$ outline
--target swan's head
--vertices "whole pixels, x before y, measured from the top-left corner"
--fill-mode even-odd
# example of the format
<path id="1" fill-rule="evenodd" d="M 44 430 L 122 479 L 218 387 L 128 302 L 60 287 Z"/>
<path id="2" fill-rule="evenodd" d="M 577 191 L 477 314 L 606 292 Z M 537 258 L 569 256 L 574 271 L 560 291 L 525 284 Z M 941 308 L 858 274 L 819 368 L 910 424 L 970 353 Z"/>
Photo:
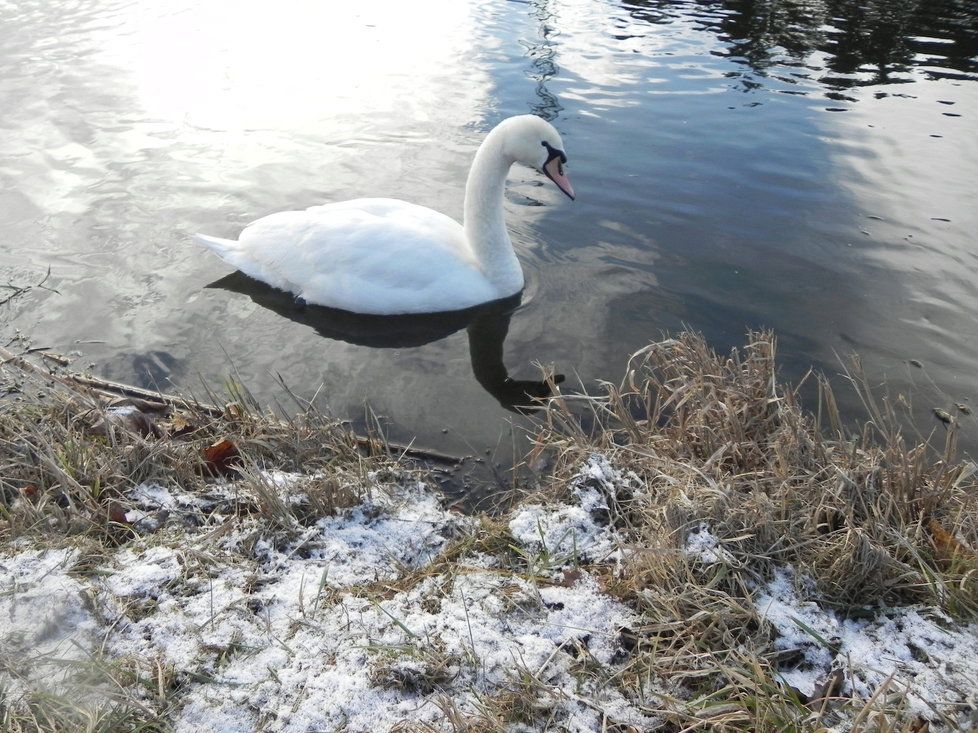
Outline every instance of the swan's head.
<path id="1" fill-rule="evenodd" d="M 505 121 L 507 135 L 505 145 L 507 153 L 516 161 L 541 172 L 549 178 L 571 199 L 575 198 L 574 190 L 564 169 L 567 159 L 561 137 L 557 131 L 549 122 L 533 115 L 523 115 L 511 118 Z"/>

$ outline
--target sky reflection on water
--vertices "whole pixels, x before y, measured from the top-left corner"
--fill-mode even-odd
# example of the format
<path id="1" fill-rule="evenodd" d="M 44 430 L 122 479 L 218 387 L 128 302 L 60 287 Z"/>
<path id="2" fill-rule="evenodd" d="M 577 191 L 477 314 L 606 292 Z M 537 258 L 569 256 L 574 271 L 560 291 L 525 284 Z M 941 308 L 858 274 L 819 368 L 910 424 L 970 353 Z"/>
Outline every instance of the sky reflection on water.
<path id="1" fill-rule="evenodd" d="M 512 416 L 474 380 L 465 331 L 422 346 L 376 349 L 328 338 L 237 293 L 205 288 L 228 270 L 187 241 L 193 230 L 234 237 L 244 224 L 269 212 L 368 194 L 398 196 L 460 217 L 466 169 L 483 134 L 501 117 L 532 111 L 555 121 L 566 142 L 579 199 L 571 204 L 531 170 L 514 169 L 507 201 L 507 221 L 528 277 L 528 289 L 509 326 L 504 359 L 514 377 L 537 379 L 536 360 L 591 384 L 620 374 L 626 356 L 666 330 L 687 326 L 704 331 L 718 349 L 740 343 L 746 327 L 773 326 L 779 333 L 787 378 L 799 378 L 810 365 L 837 372 L 836 354 L 858 349 L 873 380 L 913 393 L 924 431 L 933 426 L 929 408 L 978 401 L 976 319 L 978 160 L 978 23 L 973 4 L 957 1 L 612 2 L 599 0 L 329 4 L 300 0 L 254 3 L 36 2 L 0 4 L 0 104 L 5 110 L 0 138 L 0 275 L 24 283 L 50 266 L 59 295 L 38 292 L 0 313 L 5 333 L 17 327 L 59 350 L 78 349 L 108 377 L 193 388 L 198 375 L 217 383 L 228 371 L 227 355 L 257 395 L 275 395 L 277 374 L 302 394 L 320 393 L 340 417 L 362 416 L 365 402 L 392 420 L 394 436 L 459 452 L 507 443 Z M 975 417 L 961 416 L 965 437 L 975 444 Z"/>

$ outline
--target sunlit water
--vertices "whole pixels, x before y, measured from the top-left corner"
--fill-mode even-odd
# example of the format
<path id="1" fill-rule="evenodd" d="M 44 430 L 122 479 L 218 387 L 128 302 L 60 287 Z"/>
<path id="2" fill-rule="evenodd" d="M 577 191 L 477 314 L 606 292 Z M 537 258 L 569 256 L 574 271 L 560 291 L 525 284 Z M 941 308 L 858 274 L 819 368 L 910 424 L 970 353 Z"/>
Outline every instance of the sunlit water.
<path id="1" fill-rule="evenodd" d="M 38 344 L 84 355 L 75 363 L 112 378 L 171 389 L 219 383 L 231 370 L 266 403 L 284 395 L 277 379 L 343 417 L 363 421 L 367 404 L 396 438 L 458 454 L 493 449 L 504 463 L 526 418 L 504 409 L 503 378 L 538 379 L 537 361 L 569 376 L 564 388 L 619 377 L 627 355 L 671 329 L 701 329 L 718 350 L 740 343 L 747 327 L 776 329 L 786 378 L 800 378 L 809 366 L 838 373 L 838 355 L 858 351 L 873 382 L 912 395 L 920 431 L 944 430 L 929 412 L 939 406 L 959 418 L 968 445 L 975 447 L 976 420 L 953 407 L 978 403 L 978 127 L 978 19 L 971 1 L 613 2 L 603 0 L 328 3 L 309 0 L 234 3 L 17 0 L 0 4 L 0 280 L 28 284 L 51 268 L 50 291 L 36 290 L 0 308 L 4 341 L 20 328 Z M 343 325 L 315 323 L 257 294 L 208 285 L 230 273 L 226 265 L 187 240 L 196 231 L 234 237 L 246 222 L 278 210 L 366 195 L 401 197 L 460 217 L 467 166 L 484 133 L 501 118 L 530 111 L 552 119 L 564 136 L 578 200 L 570 203 L 538 173 L 514 168 L 507 203 L 508 224 L 529 282 L 520 308 L 505 322 L 468 330 L 462 322 L 424 339 L 343 337 Z"/>

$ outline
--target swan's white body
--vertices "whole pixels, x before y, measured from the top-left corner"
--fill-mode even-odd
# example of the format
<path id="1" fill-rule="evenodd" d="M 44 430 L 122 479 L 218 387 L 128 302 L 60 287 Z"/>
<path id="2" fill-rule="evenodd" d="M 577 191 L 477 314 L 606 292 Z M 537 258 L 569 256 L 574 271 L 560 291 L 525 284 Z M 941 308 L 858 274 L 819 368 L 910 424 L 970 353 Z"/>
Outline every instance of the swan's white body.
<path id="1" fill-rule="evenodd" d="M 197 234 L 194 238 L 246 274 L 301 298 L 306 302 L 359 313 L 387 315 L 459 310 L 513 295 L 523 289 L 523 274 L 508 235 L 503 218 L 503 194 L 507 172 L 514 161 L 541 168 L 570 196 L 574 194 L 555 157 L 554 149 L 563 159 L 560 135 L 544 120 L 529 115 L 505 119 L 486 138 L 475 156 L 466 186 L 464 226 L 437 211 L 395 199 L 363 198 L 269 215 L 247 226 L 236 241 Z"/>
<path id="2" fill-rule="evenodd" d="M 503 289 L 510 295 L 522 289 L 522 273 L 497 291 L 484 274 L 461 226 L 449 217 L 424 207 L 393 199 L 358 199 L 269 215 L 246 227 L 236 242 L 197 235 L 197 240 L 211 248 L 227 262 L 252 277 L 301 297 L 307 302 L 362 313 L 386 314 L 431 312 L 461 309 L 496 299 Z"/>

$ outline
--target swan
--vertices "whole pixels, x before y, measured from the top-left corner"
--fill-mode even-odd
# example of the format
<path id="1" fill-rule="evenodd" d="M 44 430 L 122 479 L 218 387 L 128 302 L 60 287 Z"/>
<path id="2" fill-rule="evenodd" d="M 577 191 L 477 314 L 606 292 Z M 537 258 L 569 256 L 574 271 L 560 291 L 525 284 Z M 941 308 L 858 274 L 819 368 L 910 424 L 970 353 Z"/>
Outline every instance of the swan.
<path id="1" fill-rule="evenodd" d="M 507 174 L 516 161 L 543 172 L 572 200 L 575 194 L 563 167 L 567 160 L 560 135 L 550 123 L 531 114 L 505 118 L 488 133 L 476 153 L 466 182 L 463 225 L 435 210 L 396 199 L 364 198 L 271 214 L 248 225 L 235 241 L 196 233 L 194 239 L 249 276 L 293 295 L 297 303 L 325 306 L 360 314 L 379 315 L 417 314 L 461 310 L 514 295 L 524 288 L 524 275 L 504 224 L 503 197 Z"/>

